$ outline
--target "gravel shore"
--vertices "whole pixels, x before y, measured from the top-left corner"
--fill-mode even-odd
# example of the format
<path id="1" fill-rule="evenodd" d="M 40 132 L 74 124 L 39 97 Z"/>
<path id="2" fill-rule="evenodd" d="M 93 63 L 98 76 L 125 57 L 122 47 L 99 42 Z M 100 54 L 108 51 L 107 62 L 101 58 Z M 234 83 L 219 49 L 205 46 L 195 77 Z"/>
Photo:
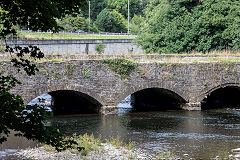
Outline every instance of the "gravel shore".
<path id="1" fill-rule="evenodd" d="M 139 150 L 127 150 L 126 148 L 120 147 L 122 148 L 117 148 L 111 145 L 112 144 L 102 143 L 98 150 L 96 151 L 92 151 L 87 154 L 87 156 L 82 156 L 79 154 L 74 154 L 69 151 L 58 152 L 52 151 L 45 151 L 42 147 L 29 149 L 21 150 L 14 154 L 24 159 L 45 160 L 131 160 L 148 160 L 153 158 L 149 156 L 148 156 L 141 151 Z"/>

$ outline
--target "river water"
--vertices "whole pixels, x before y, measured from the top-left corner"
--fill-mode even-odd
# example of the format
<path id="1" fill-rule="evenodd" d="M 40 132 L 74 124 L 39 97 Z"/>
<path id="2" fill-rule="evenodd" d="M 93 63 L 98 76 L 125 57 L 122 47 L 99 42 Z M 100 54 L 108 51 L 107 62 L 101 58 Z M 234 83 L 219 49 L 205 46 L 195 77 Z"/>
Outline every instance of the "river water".
<path id="1" fill-rule="evenodd" d="M 189 154 L 191 158 L 202 159 L 209 159 L 217 156 L 224 157 L 228 156 L 231 149 L 240 147 L 240 111 L 236 110 L 219 110 L 197 111 L 170 111 L 146 112 L 134 113 L 124 112 L 124 110 L 129 110 L 126 107 L 121 109 L 119 115 L 109 115 L 105 116 L 97 115 L 81 115 L 59 116 L 50 119 L 48 123 L 58 129 L 66 135 L 71 135 L 74 133 L 81 134 L 88 133 L 97 136 L 101 135 L 102 138 L 119 137 L 126 142 L 133 141 L 136 148 L 140 148 L 145 152 L 149 154 L 155 155 L 160 152 L 170 152 L 182 158 L 184 154 Z M 25 148 L 29 146 L 34 146 L 37 144 L 22 138 L 10 137 L 9 141 L 6 142 L 0 146 L 0 159 L 11 159 L 11 153 L 15 152 L 17 148 Z"/>

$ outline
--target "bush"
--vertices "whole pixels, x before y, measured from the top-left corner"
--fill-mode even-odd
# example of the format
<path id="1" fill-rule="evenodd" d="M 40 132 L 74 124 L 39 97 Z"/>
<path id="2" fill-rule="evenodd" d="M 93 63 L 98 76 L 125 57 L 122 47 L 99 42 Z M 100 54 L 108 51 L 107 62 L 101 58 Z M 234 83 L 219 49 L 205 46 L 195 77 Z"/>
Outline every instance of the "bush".
<path id="1" fill-rule="evenodd" d="M 77 136 L 75 133 L 71 138 L 66 138 L 66 140 L 70 139 L 75 141 L 76 143 L 69 150 L 71 153 L 76 154 L 80 153 L 82 156 L 86 156 L 90 151 L 98 151 L 101 146 L 101 142 L 100 138 L 96 138 L 92 135 L 90 135 L 86 134 Z M 46 151 L 55 151 L 55 148 L 50 145 L 44 145 L 43 148 Z"/>
<path id="2" fill-rule="evenodd" d="M 96 45 L 95 50 L 96 50 L 98 54 L 102 54 L 104 51 L 104 47 L 105 49 L 106 45 L 102 43 L 100 43 Z"/>
<path id="3" fill-rule="evenodd" d="M 105 9 L 100 12 L 100 13 L 97 17 L 95 24 L 97 25 L 98 29 L 104 32 L 113 32 L 118 33 L 123 32 L 127 32 L 126 23 L 126 22 L 123 16 L 117 11 L 115 10 Z"/>
<path id="4" fill-rule="evenodd" d="M 137 65 L 135 62 L 128 60 L 120 58 L 116 58 L 114 59 L 106 59 L 102 60 L 102 63 L 104 63 L 108 64 L 109 68 L 115 72 L 117 74 L 123 77 L 130 76 L 128 75 L 132 72 L 131 71 L 135 69 Z"/>
<path id="5" fill-rule="evenodd" d="M 5 53 L 6 48 L 5 45 L 2 44 L 2 41 L 0 41 L 0 53 Z"/>

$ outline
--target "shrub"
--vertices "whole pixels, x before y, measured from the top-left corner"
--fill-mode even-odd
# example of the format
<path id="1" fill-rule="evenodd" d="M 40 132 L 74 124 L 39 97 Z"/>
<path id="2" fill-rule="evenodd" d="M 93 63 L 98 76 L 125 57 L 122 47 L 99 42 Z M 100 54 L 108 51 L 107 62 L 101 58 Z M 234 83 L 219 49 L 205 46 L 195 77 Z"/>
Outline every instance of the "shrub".
<path id="1" fill-rule="evenodd" d="M 137 64 L 135 62 L 125 59 L 119 58 L 115 58 L 117 59 L 106 59 L 102 60 L 102 63 L 104 63 L 108 64 L 109 68 L 114 71 L 114 72 L 122 77 L 124 77 L 129 76 L 129 75 L 132 71 L 133 70 L 136 68 Z"/>
<path id="2" fill-rule="evenodd" d="M 95 50 L 96 50 L 98 54 L 102 54 L 103 53 L 106 46 L 105 44 L 101 43 L 100 43 L 96 45 Z"/>

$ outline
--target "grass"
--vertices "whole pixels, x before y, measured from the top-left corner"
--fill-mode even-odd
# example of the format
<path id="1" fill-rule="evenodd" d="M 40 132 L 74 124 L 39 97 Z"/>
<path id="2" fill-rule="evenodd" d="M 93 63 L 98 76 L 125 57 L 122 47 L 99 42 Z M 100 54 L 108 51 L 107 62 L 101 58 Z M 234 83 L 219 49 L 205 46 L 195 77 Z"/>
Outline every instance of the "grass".
<path id="1" fill-rule="evenodd" d="M 92 34 L 86 34 L 68 33 L 39 33 L 28 33 L 20 32 L 19 35 L 19 39 L 37 40 L 46 40 L 53 39 L 51 40 L 66 39 L 135 39 L 136 37 L 136 36 L 118 35 L 110 35 Z M 11 39 L 11 37 L 8 38 Z M 15 38 L 16 40 L 16 37 Z"/>
<path id="2" fill-rule="evenodd" d="M 85 134 L 83 135 L 78 135 L 80 136 L 74 135 L 70 138 L 77 142 L 77 144 L 72 146 L 74 148 L 69 149 L 70 152 L 74 154 L 82 154 L 80 155 L 85 156 L 91 151 L 98 151 L 101 147 L 101 142 L 100 138 L 96 138 L 92 135 Z M 55 148 L 49 145 L 43 145 L 43 149 L 46 151 L 49 151 L 56 152 Z"/>
<path id="3" fill-rule="evenodd" d="M 88 152 L 92 151 L 96 151 L 100 149 L 98 148 L 101 148 L 101 142 L 100 138 L 96 138 L 92 135 L 89 136 L 88 134 L 84 134 L 83 136 L 79 135 L 80 136 L 73 135 L 73 139 L 77 142 L 77 146 L 76 144 L 73 149 L 69 150 L 73 153 L 81 153 L 81 155 L 86 156 Z"/>
<path id="4" fill-rule="evenodd" d="M 116 73 L 116 74 L 122 76 L 120 77 L 125 77 L 125 78 L 130 75 L 130 74 L 137 66 L 137 65 L 134 61 L 122 58 L 115 58 L 113 59 L 103 59 L 101 62 L 108 65 L 108 67 Z"/>
<path id="5" fill-rule="evenodd" d="M 101 139 L 101 137 L 97 138 L 96 138 L 92 135 L 90 135 L 86 134 L 77 136 L 75 133 L 71 138 L 72 139 L 76 141 L 77 143 L 75 146 L 74 144 L 72 149 L 69 149 L 70 152 L 74 154 L 81 154 L 82 156 L 86 156 L 89 152 L 94 151 L 103 151 L 103 148 L 101 144 L 104 142 Z M 133 142 L 125 143 L 121 141 L 119 137 L 115 138 L 105 139 L 105 142 L 119 149 L 119 148 L 123 147 L 127 149 L 127 150 L 131 150 L 135 147 L 134 146 Z M 56 152 L 55 148 L 49 145 L 43 145 L 43 149 L 46 151 Z M 133 156 L 132 154 L 131 156 Z"/>
<path id="6" fill-rule="evenodd" d="M 160 53 L 163 55 L 171 55 L 175 56 L 173 55 L 189 56 L 200 56 L 198 55 L 212 56 L 227 55 L 238 55 L 240 54 L 240 50 L 232 50 L 228 49 L 225 49 L 221 50 L 214 50 L 206 51 L 205 53 L 197 51 L 193 51 L 195 50 L 189 52 L 173 53 Z M 148 54 L 147 52 L 146 54 Z"/>
<path id="7" fill-rule="evenodd" d="M 161 160 L 166 159 L 167 160 L 172 159 L 176 159 L 177 156 L 173 155 L 175 154 L 169 153 L 165 153 L 159 152 L 161 153 L 158 153 L 155 159 L 157 160 Z"/>
<path id="8" fill-rule="evenodd" d="M 165 55 L 153 54 L 145 54 L 133 55 L 129 54 L 117 55 L 109 55 L 110 59 L 126 59 L 133 60 L 137 63 L 239 63 L 240 61 L 240 54 L 229 54 L 222 52 L 216 52 L 217 54 L 213 53 L 205 54 L 169 54 Z M 82 59 L 81 56 L 76 56 L 75 58 L 71 59 L 65 59 L 64 56 L 59 53 L 56 54 L 51 55 L 47 55 L 42 59 L 36 61 L 39 62 L 49 61 L 56 62 L 62 62 L 72 60 L 100 60 L 105 61 L 103 60 L 107 57 L 105 55 L 101 56 L 102 55 L 88 55 L 90 56 L 84 55 L 83 55 Z M 0 61 L 9 61 L 10 57 L 10 55 L 8 60 L 7 56 L 2 59 L 0 57 Z M 143 59 L 139 59 L 142 55 Z M 119 69 L 121 68 L 116 68 Z"/>
<path id="9" fill-rule="evenodd" d="M 134 143 L 133 142 L 125 143 L 120 140 L 120 137 L 113 138 L 113 137 L 109 139 L 104 140 L 107 141 L 105 142 L 112 145 L 113 146 L 114 146 L 119 149 L 119 148 L 123 147 L 129 150 L 132 150 L 134 147 Z"/>
<path id="10" fill-rule="evenodd" d="M 234 57 L 232 58 L 211 58 L 201 59 L 201 58 L 196 60 L 176 58 L 172 58 L 154 59 L 150 59 L 138 60 L 134 60 L 136 64 L 147 63 L 167 63 L 171 64 L 178 63 L 180 64 L 184 63 L 193 64 L 200 63 L 198 64 L 211 63 L 229 63 L 227 64 L 234 63 L 240 63 L 240 57 Z M 62 62 L 74 60 L 82 61 L 93 60 L 102 61 L 102 58 L 97 59 L 93 59 L 89 58 L 85 59 L 78 58 L 74 59 L 67 59 L 67 60 L 63 58 L 58 58 L 54 57 L 56 58 L 46 58 L 39 60 L 34 61 L 39 63 L 44 62 Z M 11 60 L 9 59 L 0 59 L 0 62 L 8 62 Z"/>
<path id="11" fill-rule="evenodd" d="M 145 62 L 152 63 L 239 63 L 240 61 L 240 57 L 198 57 L 198 59 L 191 58 L 171 57 L 169 58 L 153 59 L 139 60 L 136 62 L 141 63 L 147 63 Z"/>
<path id="12" fill-rule="evenodd" d="M 168 64 L 175 63 L 186 63 L 193 64 L 200 63 L 198 64 L 211 63 L 240 63 L 240 57 L 200 57 L 197 59 L 186 58 L 176 57 L 165 58 L 155 59 L 148 59 L 138 60 L 134 60 L 134 57 L 130 57 L 132 56 L 126 58 L 129 59 L 133 59 L 136 64 L 140 63 L 170 63 Z M 40 60 L 36 60 L 36 62 L 62 62 L 74 60 L 80 60 L 78 61 L 85 60 L 97 60 L 102 62 L 104 60 L 104 56 L 103 58 L 99 57 L 96 59 L 97 58 L 85 57 L 84 59 L 78 58 L 77 57 L 72 59 L 64 59 L 64 57 L 58 57 L 60 58 L 54 57 L 47 57 L 46 55 L 46 57 Z M 10 61 L 10 56 L 9 59 L 5 58 L 6 59 L 0 59 L 0 61 Z"/>

